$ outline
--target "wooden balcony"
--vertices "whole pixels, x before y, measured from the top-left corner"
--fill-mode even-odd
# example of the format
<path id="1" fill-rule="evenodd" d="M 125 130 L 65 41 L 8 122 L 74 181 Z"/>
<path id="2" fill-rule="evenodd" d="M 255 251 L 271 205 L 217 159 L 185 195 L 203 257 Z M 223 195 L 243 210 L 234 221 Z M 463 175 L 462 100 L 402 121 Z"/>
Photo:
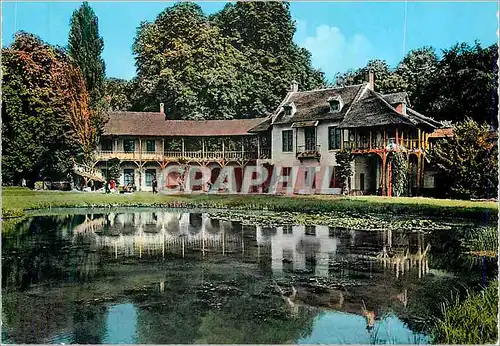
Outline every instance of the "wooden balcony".
<path id="1" fill-rule="evenodd" d="M 395 151 L 396 152 L 415 152 L 427 149 L 428 147 L 427 143 L 421 140 L 415 139 L 400 139 L 390 138 L 384 142 L 383 140 L 379 141 L 373 140 L 371 144 L 369 141 L 344 141 L 342 146 L 346 149 L 350 150 L 354 153 L 373 153 L 386 151 L 387 152 Z"/>
<path id="2" fill-rule="evenodd" d="M 228 161 L 241 161 L 261 159 L 269 159 L 271 151 L 267 149 L 261 149 L 259 154 L 257 151 L 192 151 L 141 151 L 143 152 L 135 151 L 131 152 L 121 151 L 97 151 L 97 159 L 101 161 L 105 161 L 110 159 L 117 158 L 123 161 L 158 161 L 156 162 L 183 160 L 198 161 L 219 161 L 223 160 Z"/>
<path id="3" fill-rule="evenodd" d="M 313 159 L 318 159 L 321 157 L 320 150 L 320 145 L 310 145 L 306 146 L 299 146 L 297 147 L 296 156 L 299 160 L 302 159 L 312 158 Z"/>

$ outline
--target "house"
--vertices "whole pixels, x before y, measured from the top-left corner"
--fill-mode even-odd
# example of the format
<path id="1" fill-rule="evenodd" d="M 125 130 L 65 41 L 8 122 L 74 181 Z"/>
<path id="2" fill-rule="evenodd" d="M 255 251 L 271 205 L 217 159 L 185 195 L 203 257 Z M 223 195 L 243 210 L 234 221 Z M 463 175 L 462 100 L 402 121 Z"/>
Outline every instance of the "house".
<path id="1" fill-rule="evenodd" d="M 391 158 L 394 152 L 405 152 L 411 166 L 413 194 L 425 187 L 424 169 L 426 152 L 429 148 L 429 136 L 436 129 L 442 127 L 440 123 L 419 113 L 411 108 L 405 92 L 383 95 L 374 91 L 374 76 L 370 73 L 370 81 L 358 85 L 299 92 L 297 84 L 293 82 L 290 90 L 274 114 L 256 129 L 251 130 L 263 133 L 270 132 L 272 146 L 270 163 L 277 166 L 290 167 L 303 165 L 312 166 L 337 166 L 336 153 L 342 149 L 349 149 L 355 156 L 352 166 L 353 175 L 349 185 L 354 193 L 392 195 Z M 331 187 L 339 187 L 334 171 Z"/>
<path id="2" fill-rule="evenodd" d="M 170 120 L 160 104 L 160 112 L 111 112 L 97 151 L 95 167 L 105 174 L 107 161 L 112 158 L 119 158 L 121 173 L 119 185 L 132 184 L 145 191 L 151 190 L 151 180 L 172 165 L 184 165 L 208 168 L 211 174 L 210 179 L 214 183 L 222 167 L 231 166 L 235 167 L 237 185 L 240 189 L 245 170 L 249 167 L 264 165 L 277 169 L 281 175 L 289 175 L 292 167 L 314 167 L 317 172 L 324 167 L 333 167 L 333 173 L 329 178 L 330 192 L 341 193 L 336 172 L 336 154 L 342 149 L 349 149 L 355 157 L 352 163 L 353 175 L 349 185 L 354 194 L 373 194 L 392 195 L 392 158 L 395 152 L 404 152 L 411 166 L 413 193 L 419 193 L 425 186 L 424 168 L 426 152 L 429 148 L 429 135 L 442 124 L 411 109 L 405 92 L 384 95 L 374 91 L 373 74 L 368 82 L 351 86 L 298 92 L 298 83 L 292 83 L 290 90 L 272 115 L 266 118 L 227 120 Z M 169 172 L 161 183 L 162 188 L 179 184 L 179 177 Z M 319 192 L 313 182 L 312 194 Z M 266 191 L 264 183 L 259 191 Z M 199 185 L 198 190 L 205 189 Z"/>

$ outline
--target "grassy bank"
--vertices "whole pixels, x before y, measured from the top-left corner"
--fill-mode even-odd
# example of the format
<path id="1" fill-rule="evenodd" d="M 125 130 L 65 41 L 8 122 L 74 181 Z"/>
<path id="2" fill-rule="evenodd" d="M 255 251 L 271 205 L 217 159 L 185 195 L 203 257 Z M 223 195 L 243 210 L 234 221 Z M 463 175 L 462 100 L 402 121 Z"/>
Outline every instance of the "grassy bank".
<path id="1" fill-rule="evenodd" d="M 444 307 L 444 317 L 438 321 L 432 333 L 434 339 L 434 343 L 445 344 L 486 344 L 496 342 L 498 337 L 497 333 L 498 299 L 498 282 L 494 279 L 483 291 L 476 293 L 469 293 L 468 297 L 462 302 L 456 302 L 450 305 Z"/>
<path id="2" fill-rule="evenodd" d="M 132 194 L 112 194 L 45 191 L 35 191 L 24 188 L 14 188 L 4 187 L 2 191 L 2 209 L 4 218 L 22 216 L 24 211 L 28 210 L 57 207 L 97 207 L 122 206 L 197 207 L 226 208 L 244 210 L 252 209 L 259 210 L 268 210 L 282 212 L 322 213 L 329 212 L 338 212 L 367 214 L 409 215 L 468 218 L 491 222 L 497 220 L 498 206 L 496 202 L 476 201 L 444 200 L 425 198 L 391 198 L 375 196 L 351 197 L 327 196 L 284 196 L 262 195 L 215 195 L 201 194 L 161 195 L 144 192 L 140 192 Z"/>

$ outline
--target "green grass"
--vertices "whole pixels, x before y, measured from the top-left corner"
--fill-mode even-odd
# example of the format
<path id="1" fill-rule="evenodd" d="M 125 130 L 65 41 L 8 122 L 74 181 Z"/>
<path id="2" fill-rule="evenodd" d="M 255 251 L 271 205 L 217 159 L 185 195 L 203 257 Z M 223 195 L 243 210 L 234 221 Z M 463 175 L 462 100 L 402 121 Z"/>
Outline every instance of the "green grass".
<path id="1" fill-rule="evenodd" d="M 426 198 L 391 198 L 375 196 L 353 197 L 327 196 L 291 196 L 255 195 L 217 195 L 199 194 L 167 195 L 139 192 L 132 194 L 118 194 L 86 193 L 51 191 L 35 191 L 24 188 L 3 187 L 2 192 L 2 209 L 4 218 L 21 216 L 25 210 L 41 209 L 56 207 L 96 207 L 119 206 L 150 206 L 173 207 L 200 207 L 266 210 L 285 212 L 299 211 L 305 213 L 315 213 L 340 212 L 364 214 L 412 215 L 421 216 L 458 217 L 484 220 L 486 215 L 490 220 L 497 220 L 498 206 L 496 202 L 445 200 Z"/>
<path id="2" fill-rule="evenodd" d="M 477 293 L 468 293 L 468 297 L 462 302 L 456 302 L 451 305 L 444 306 L 444 317 L 437 321 L 436 325 L 432 332 L 433 342 L 441 344 L 478 344 L 493 343 L 497 341 L 498 337 L 497 333 L 498 305 L 498 284 L 497 280 L 493 280 L 485 289 Z"/>

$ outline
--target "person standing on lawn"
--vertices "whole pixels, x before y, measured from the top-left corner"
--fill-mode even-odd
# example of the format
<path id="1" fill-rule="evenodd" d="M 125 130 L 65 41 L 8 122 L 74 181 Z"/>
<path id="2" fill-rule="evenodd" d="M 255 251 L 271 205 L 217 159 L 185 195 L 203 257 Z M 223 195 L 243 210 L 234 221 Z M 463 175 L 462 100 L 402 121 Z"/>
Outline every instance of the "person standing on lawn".
<path id="1" fill-rule="evenodd" d="M 156 193 L 157 193 L 157 181 L 155 176 L 153 176 L 152 183 L 152 188 L 153 194 Z"/>

